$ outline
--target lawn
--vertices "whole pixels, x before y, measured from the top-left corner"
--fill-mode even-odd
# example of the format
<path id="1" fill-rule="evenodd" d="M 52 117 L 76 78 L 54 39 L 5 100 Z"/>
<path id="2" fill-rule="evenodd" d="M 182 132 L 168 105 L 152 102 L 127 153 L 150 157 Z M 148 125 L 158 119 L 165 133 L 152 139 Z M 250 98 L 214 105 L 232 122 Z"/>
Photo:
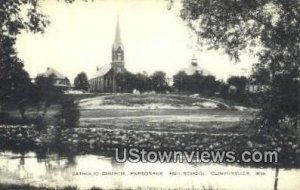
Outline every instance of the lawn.
<path id="1" fill-rule="evenodd" d="M 134 94 L 106 94 L 106 95 L 89 98 L 79 100 L 79 105 L 81 109 L 183 109 L 230 109 L 230 107 L 222 102 L 216 100 L 203 98 L 198 95 L 186 95 L 180 94 L 182 95 L 176 94 L 142 94 L 138 95 Z"/>
<path id="2" fill-rule="evenodd" d="M 250 111 L 239 111 L 231 108 L 227 105 L 219 101 L 202 98 L 194 95 L 158 94 L 144 94 L 140 95 L 128 94 L 112 94 L 108 95 L 83 99 L 79 101 L 79 106 L 81 115 L 80 122 L 81 126 L 86 126 L 93 125 L 97 127 L 103 127 L 142 130 L 176 131 L 197 130 L 205 128 L 225 128 L 234 126 L 239 122 L 250 118 L 253 113 Z"/>
<path id="3" fill-rule="evenodd" d="M 179 131 L 194 130 L 202 130 L 205 128 L 226 128 L 235 126 L 242 121 L 250 118 L 254 113 L 250 110 L 238 111 L 220 101 L 203 98 L 198 95 L 159 94 L 143 94 L 139 95 L 133 94 L 104 94 L 98 95 L 92 93 L 87 96 L 72 96 L 78 104 L 78 108 L 80 112 L 80 127 L 92 126 L 100 128 L 128 129 L 141 130 Z M 62 107 L 58 105 L 53 105 L 49 107 L 45 118 L 48 124 L 56 125 L 55 121 L 55 116 Z M 38 113 L 36 108 L 32 107 L 28 107 L 26 114 L 27 118 L 33 118 L 38 115 L 42 115 L 42 108 Z M 17 120 L 20 120 L 20 116 L 17 110 L 13 110 L 9 113 Z"/>

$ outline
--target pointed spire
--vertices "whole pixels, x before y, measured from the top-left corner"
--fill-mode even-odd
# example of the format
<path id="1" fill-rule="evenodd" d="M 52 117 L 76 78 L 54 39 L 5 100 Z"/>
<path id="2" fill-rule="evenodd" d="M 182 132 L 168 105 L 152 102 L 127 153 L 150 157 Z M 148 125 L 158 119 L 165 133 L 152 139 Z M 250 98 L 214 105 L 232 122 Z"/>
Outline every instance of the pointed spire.
<path id="1" fill-rule="evenodd" d="M 120 33 L 119 20 L 119 14 L 117 17 L 116 32 L 115 37 L 115 41 L 116 43 L 120 43 L 121 41 Z"/>
<path id="2" fill-rule="evenodd" d="M 114 43 L 113 44 L 113 49 L 115 50 L 119 48 L 120 46 L 123 50 L 123 45 L 121 39 L 120 31 L 119 20 L 119 16 L 118 14 L 117 19 L 116 30 Z"/>

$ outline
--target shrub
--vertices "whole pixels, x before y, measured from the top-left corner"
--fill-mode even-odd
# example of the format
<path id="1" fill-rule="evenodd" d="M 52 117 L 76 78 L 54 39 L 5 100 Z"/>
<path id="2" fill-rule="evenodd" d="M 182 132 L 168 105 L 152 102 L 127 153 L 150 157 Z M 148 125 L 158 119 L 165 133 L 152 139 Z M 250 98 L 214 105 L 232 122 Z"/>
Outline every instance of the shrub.
<path id="1" fill-rule="evenodd" d="M 59 125 L 63 128 L 73 128 L 77 127 L 79 123 L 80 113 L 77 106 L 77 103 L 74 102 L 74 100 L 65 100 L 61 102 L 61 109 L 58 115 L 57 114 L 58 125 Z"/>
<path id="2" fill-rule="evenodd" d="M 47 123 L 47 122 L 44 116 L 40 115 L 37 115 L 34 119 L 30 119 L 29 122 L 34 123 L 36 125 L 36 129 L 39 131 L 44 130 L 42 129 L 46 129 Z"/>

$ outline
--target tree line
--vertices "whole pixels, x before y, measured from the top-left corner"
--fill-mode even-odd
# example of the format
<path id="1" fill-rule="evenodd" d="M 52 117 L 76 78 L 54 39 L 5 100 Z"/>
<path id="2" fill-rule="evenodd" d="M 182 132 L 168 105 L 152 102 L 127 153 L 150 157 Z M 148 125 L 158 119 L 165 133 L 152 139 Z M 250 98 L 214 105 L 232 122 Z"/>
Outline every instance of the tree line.
<path id="1" fill-rule="evenodd" d="M 193 75 L 187 75 L 184 71 L 180 71 L 173 76 L 173 84 L 170 84 L 170 79 L 168 79 L 165 72 L 161 71 L 155 71 L 151 76 L 146 73 L 140 73 L 134 74 L 129 72 L 123 73 L 117 75 L 117 83 L 120 92 L 126 92 L 130 93 L 134 90 L 137 90 L 142 93 L 145 92 L 151 92 L 164 93 L 168 92 L 177 93 L 184 93 L 188 94 L 197 93 L 203 96 L 209 97 L 213 96 L 218 97 L 229 100 L 229 99 L 233 100 L 237 103 L 250 104 L 254 105 L 254 102 L 251 93 L 247 90 L 247 86 L 251 79 L 244 76 L 233 76 L 229 77 L 227 81 L 220 80 L 216 80 L 215 76 L 211 75 L 204 75 L 196 71 Z"/>

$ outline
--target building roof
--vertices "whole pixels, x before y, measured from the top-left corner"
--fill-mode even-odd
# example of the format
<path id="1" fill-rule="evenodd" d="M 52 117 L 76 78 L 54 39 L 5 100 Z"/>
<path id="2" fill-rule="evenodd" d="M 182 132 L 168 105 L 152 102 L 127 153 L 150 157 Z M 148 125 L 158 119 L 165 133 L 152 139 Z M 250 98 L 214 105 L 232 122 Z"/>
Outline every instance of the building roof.
<path id="1" fill-rule="evenodd" d="M 113 47 L 112 47 L 114 51 L 117 50 L 120 46 L 122 50 L 123 49 L 124 49 L 121 39 L 120 31 L 119 22 L 119 17 L 117 17 L 116 31 L 115 35 L 115 39 L 113 45 Z"/>
<path id="2" fill-rule="evenodd" d="M 202 73 L 202 75 L 207 76 L 207 75 L 211 75 L 211 72 L 198 65 L 197 60 L 198 59 L 193 58 L 191 63 L 188 67 L 183 70 L 187 75 L 192 75 L 196 73 L 197 72 L 201 73 L 200 74 Z"/>
<path id="3" fill-rule="evenodd" d="M 199 66 L 195 66 L 191 65 L 185 69 L 184 68 L 184 72 L 188 75 L 192 75 L 196 73 L 197 72 L 198 72 L 203 75 L 208 76 L 206 75 L 211 75 L 211 73 L 207 70 Z"/>
<path id="4" fill-rule="evenodd" d="M 106 64 L 108 65 L 105 65 L 101 67 L 98 69 L 97 69 L 96 73 L 91 77 L 94 78 L 104 76 L 106 74 L 111 70 L 112 66 L 111 64 Z"/>
<path id="5" fill-rule="evenodd" d="M 64 75 L 60 73 L 56 70 L 53 68 L 48 67 L 46 72 L 44 73 L 38 74 L 38 76 L 49 77 L 51 76 L 58 79 L 65 79 L 65 76 Z"/>

